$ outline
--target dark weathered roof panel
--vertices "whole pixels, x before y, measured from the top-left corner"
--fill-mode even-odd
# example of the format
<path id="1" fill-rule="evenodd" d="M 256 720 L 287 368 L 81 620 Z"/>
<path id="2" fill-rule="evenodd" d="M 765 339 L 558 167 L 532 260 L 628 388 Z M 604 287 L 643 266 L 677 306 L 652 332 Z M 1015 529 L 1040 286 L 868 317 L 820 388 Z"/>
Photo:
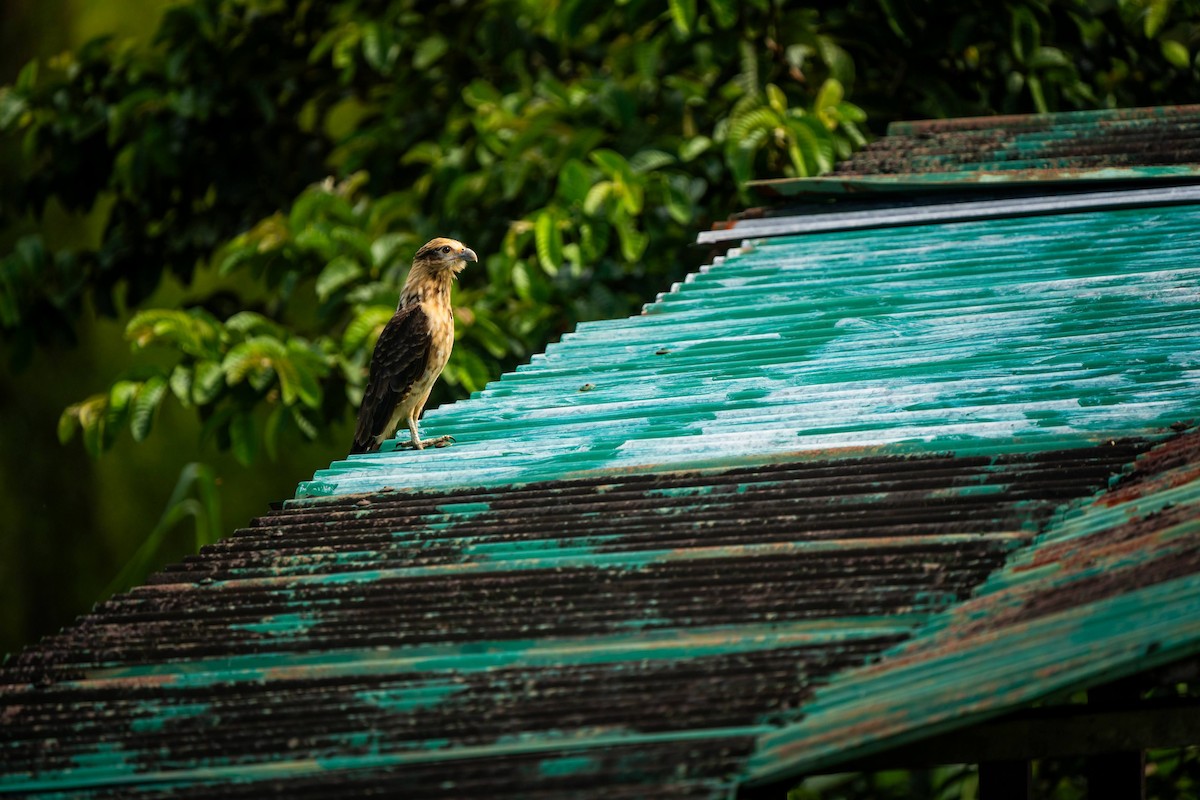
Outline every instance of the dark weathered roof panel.
<path id="1" fill-rule="evenodd" d="M 79 624 L 11 659 L 0 672 L 5 763 L 0 790 L 46 790 L 100 796 L 108 784 L 143 788 L 148 796 L 228 796 L 251 779 L 262 792 L 320 791 L 336 773 L 339 793 L 401 785 L 410 796 L 452 796 L 490 782 L 526 796 L 586 797 L 606 769 L 620 777 L 602 790 L 714 797 L 730 791 L 758 736 L 791 719 L 832 674 L 868 661 L 965 596 L 1050 519 L 1065 500 L 1093 494 L 1147 445 L 1130 440 L 1079 450 L 1000 456 L 872 456 L 502 487 L 340 497 L 278 511 L 98 608 Z"/>
<path id="2" fill-rule="evenodd" d="M 1031 115 L 897 122 L 889 126 L 888 133 L 838 165 L 833 173 L 815 178 L 781 179 L 755 182 L 758 187 L 783 195 L 840 195 L 869 192 L 921 191 L 971 188 L 1010 188 L 1032 184 L 1065 188 L 1087 182 L 1174 181 L 1200 179 L 1200 105 L 1130 109 L 1116 109 Z"/>
<path id="3" fill-rule="evenodd" d="M 984 720 L 1017 706 L 1090 682 L 1093 686 L 1200 653 L 1200 434 L 1194 432 L 1147 452 L 1110 491 L 1073 507 L 1029 545 L 1017 551 L 966 600 L 936 617 L 917 635 L 867 667 L 841 675 L 835 686 L 819 691 L 804 708 L 804 719 L 764 736 L 751 761 L 751 776 L 760 783 L 836 766 L 861 756 Z"/>

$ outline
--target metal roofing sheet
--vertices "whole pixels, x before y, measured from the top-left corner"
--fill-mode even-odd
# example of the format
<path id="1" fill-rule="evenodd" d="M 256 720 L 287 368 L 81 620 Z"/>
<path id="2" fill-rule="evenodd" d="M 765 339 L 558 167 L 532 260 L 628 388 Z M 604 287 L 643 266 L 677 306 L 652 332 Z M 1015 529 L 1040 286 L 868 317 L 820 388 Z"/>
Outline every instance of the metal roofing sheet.
<path id="1" fill-rule="evenodd" d="M 901 207 L 858 210 L 833 209 L 792 214 L 780 214 L 731 220 L 709 231 L 699 232 L 698 244 L 715 244 L 737 242 L 751 238 L 840 231 L 886 228 L 922 224 L 983 220 L 1009 217 L 1074 213 L 1082 211 L 1196 203 L 1200 198 L 1200 184 L 1102 192 L 1090 192 L 1030 197 L 947 201 L 941 197 L 925 202 L 914 202 Z"/>
<path id="2" fill-rule="evenodd" d="M 1077 506 L 976 589 L 973 597 L 934 619 L 916 636 L 867 667 L 845 674 L 805 706 L 802 721 L 764 736 L 751 761 L 751 777 L 760 781 L 824 769 L 884 748 L 968 725 L 1086 682 L 1101 683 L 1200 653 L 1200 435 L 1192 433 L 1142 456 L 1135 472 L 1108 492 Z"/>
<path id="3" fill-rule="evenodd" d="M 1028 451 L 1159 431 L 1200 411 L 1200 206 L 1120 210 L 752 240 L 661 296 L 637 318 L 580 324 L 577 331 L 470 399 L 429 412 L 422 425 L 429 435 L 453 435 L 459 443 L 441 450 L 382 452 L 336 462 L 299 487 L 300 496 L 478 484 L 499 485 L 633 470 L 728 465 L 738 460 L 868 447 L 900 452 L 952 447 L 962 452 Z"/>
<path id="4" fill-rule="evenodd" d="M 352 796 L 371 791 L 417 797 L 730 797 L 743 777 L 767 782 L 995 713 L 1012 703 L 1197 651 L 1199 439 L 1172 435 L 1196 420 L 1200 329 L 1199 206 L 1176 206 L 752 240 L 629 319 L 590 324 L 472 399 L 430 413 L 425 433 L 457 436 L 451 449 L 370 454 L 334 464 L 300 487 L 301 498 L 97 610 L 0 667 L 0 793 L 82 797 Z"/>
<path id="5" fill-rule="evenodd" d="M 111 787 L 125 797 L 336 796 L 402 791 L 407 797 L 452 797 L 484 788 L 490 797 L 729 797 L 759 737 L 792 719 L 829 677 L 893 647 L 965 596 L 1057 515 L 1064 502 L 1096 492 L 1147 444 L 1134 440 L 1065 451 L 999 456 L 871 456 L 447 492 L 387 493 L 302 504 L 275 513 L 158 575 L 147 585 L 104 603 L 76 625 L 11 659 L 0 671 L 0 792 L 100 797 Z"/>
<path id="6" fill-rule="evenodd" d="M 1114 181 L 1200 178 L 1200 106 L 1137 108 L 892 123 L 885 135 L 838 165 L 833 173 L 822 177 L 760 181 L 757 186 L 785 195 L 911 190 L 982 185 L 1068 184 L 1083 181 Z"/>

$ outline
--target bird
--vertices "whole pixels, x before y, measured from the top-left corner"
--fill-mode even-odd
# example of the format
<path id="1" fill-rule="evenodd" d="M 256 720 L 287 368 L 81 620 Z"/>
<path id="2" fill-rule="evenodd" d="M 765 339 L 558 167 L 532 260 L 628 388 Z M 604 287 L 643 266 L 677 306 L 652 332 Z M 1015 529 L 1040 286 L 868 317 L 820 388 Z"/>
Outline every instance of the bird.
<path id="1" fill-rule="evenodd" d="M 457 240 L 439 237 L 431 240 L 415 252 L 395 313 L 382 330 L 373 351 L 367 384 L 360 406 L 351 455 L 376 451 L 405 422 L 411 439 L 399 446 L 421 450 L 428 446 L 443 447 L 454 441 L 449 435 L 423 441 L 419 437 L 417 423 L 434 384 L 448 361 L 454 341 L 454 321 L 450 298 L 451 284 L 469 262 L 478 262 L 477 253 Z"/>

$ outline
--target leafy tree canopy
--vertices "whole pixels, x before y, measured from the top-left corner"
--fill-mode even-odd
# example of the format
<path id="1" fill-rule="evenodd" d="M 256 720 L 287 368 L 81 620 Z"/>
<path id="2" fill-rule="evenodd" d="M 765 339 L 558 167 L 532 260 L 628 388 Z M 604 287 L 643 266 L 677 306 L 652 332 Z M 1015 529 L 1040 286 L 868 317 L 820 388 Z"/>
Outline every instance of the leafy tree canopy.
<path id="1" fill-rule="evenodd" d="M 64 442 L 80 432 L 89 451 L 98 455 L 126 432 L 138 441 L 151 434 L 156 411 L 166 401 L 197 410 L 206 434 L 246 463 L 343 419 L 358 401 L 372 344 L 392 312 L 410 253 L 435 234 L 460 238 L 481 254 L 482 264 L 464 273 L 457 301 L 459 341 L 434 403 L 474 390 L 583 318 L 622 315 L 688 269 L 695 232 L 749 199 L 741 187 L 752 176 L 817 175 L 865 142 L 865 125 L 891 119 L 1197 101 L 1200 3 L 1193 0 L 1023 0 L 946 4 L 915 0 L 854 0 L 802 8 L 770 0 L 490 0 L 432 3 L 409 0 L 188 0 L 169 9 L 150 48 L 101 39 L 46 63 L 30 63 L 0 95 L 0 143 L 20 152 L 22 166 L 0 186 L 0 227 L 32 231 L 50 203 L 104 218 L 98 245 L 67 250 L 30 231 L 0 259 L 0 329 L 11 358 L 73 333 L 84 302 L 106 315 L 130 314 L 125 336 L 145 357 L 138 368 L 64 411 L 59 428 Z M 183 301 L 167 306 L 153 299 L 168 275 L 187 288 Z"/>

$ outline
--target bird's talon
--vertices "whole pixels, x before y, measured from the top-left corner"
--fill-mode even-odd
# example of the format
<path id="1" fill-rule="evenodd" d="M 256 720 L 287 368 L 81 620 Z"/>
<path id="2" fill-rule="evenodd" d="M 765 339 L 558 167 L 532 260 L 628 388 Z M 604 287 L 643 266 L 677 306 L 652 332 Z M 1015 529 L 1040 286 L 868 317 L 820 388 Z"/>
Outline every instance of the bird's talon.
<path id="1" fill-rule="evenodd" d="M 402 441 L 397 444 L 397 449 L 411 449 L 420 450 L 428 447 L 443 448 L 448 446 L 456 441 L 453 437 L 447 435 L 431 439 L 416 441 Z"/>

